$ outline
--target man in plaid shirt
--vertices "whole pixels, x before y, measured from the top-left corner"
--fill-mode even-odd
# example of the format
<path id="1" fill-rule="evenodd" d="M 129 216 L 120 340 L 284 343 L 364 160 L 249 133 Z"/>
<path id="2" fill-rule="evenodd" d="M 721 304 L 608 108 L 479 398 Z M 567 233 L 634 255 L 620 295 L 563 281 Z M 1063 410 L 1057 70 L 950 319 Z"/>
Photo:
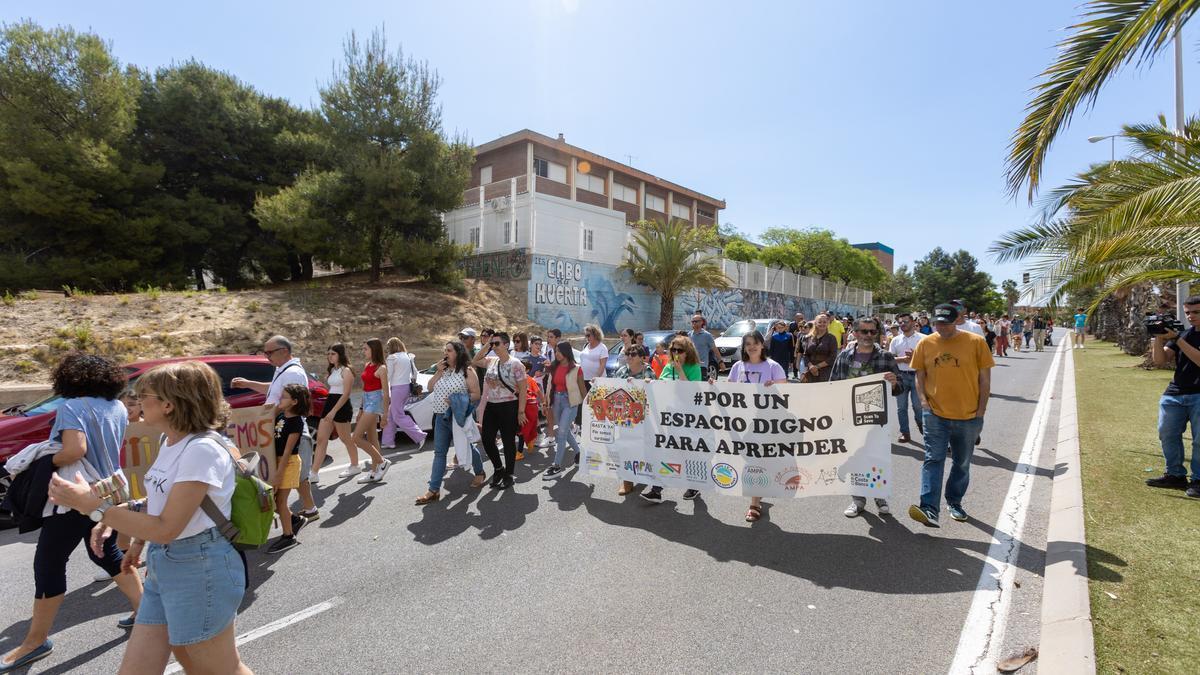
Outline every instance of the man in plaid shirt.
<path id="1" fill-rule="evenodd" d="M 884 379 L 891 384 L 892 394 L 897 396 L 903 393 L 905 388 L 900 378 L 900 370 L 893 354 L 881 348 L 877 339 L 880 332 L 880 326 L 874 318 L 865 317 L 858 319 L 854 334 L 854 340 L 844 349 L 839 352 L 833 363 L 830 381 L 850 379 L 875 374 L 884 374 Z M 866 502 L 865 497 L 853 496 L 851 504 L 843 511 L 846 517 L 856 517 L 865 510 Z M 890 514 L 890 507 L 885 499 L 875 498 L 878 512 L 882 515 Z"/>

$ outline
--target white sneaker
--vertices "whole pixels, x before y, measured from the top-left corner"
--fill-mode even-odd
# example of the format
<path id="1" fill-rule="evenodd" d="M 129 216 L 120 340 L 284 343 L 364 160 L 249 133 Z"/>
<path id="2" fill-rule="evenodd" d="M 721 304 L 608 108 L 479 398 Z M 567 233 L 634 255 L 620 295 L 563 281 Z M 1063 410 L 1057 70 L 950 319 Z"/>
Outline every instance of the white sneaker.
<path id="1" fill-rule="evenodd" d="M 381 481 L 384 477 L 388 470 L 393 463 L 389 460 L 385 459 L 376 472 L 376 480 Z"/>
<path id="2" fill-rule="evenodd" d="M 112 581 L 112 578 L 105 570 L 101 569 L 96 572 L 93 581 L 97 583 L 106 583 Z"/>
<path id="3" fill-rule="evenodd" d="M 397 446 L 393 443 L 393 444 L 387 445 L 383 445 L 382 444 L 381 449 L 394 450 Z"/>
<path id="4" fill-rule="evenodd" d="M 861 514 L 861 509 L 857 503 L 852 502 L 844 511 L 843 514 L 847 517 L 851 518 L 856 517 Z"/>
<path id="5" fill-rule="evenodd" d="M 377 482 L 379 481 L 379 477 L 375 471 L 371 471 L 357 480 L 357 484 L 364 484 Z"/>
<path id="6" fill-rule="evenodd" d="M 356 475 L 360 473 L 360 469 L 356 466 L 352 466 L 345 469 L 338 474 L 338 478 L 348 478 Z"/>
<path id="7" fill-rule="evenodd" d="M 416 445 L 415 450 L 421 450 L 428 439 L 430 434 L 425 435 L 421 441 Z"/>
<path id="8" fill-rule="evenodd" d="M 310 484 L 315 485 L 319 484 L 319 472 L 315 471 L 310 471 L 309 480 Z"/>

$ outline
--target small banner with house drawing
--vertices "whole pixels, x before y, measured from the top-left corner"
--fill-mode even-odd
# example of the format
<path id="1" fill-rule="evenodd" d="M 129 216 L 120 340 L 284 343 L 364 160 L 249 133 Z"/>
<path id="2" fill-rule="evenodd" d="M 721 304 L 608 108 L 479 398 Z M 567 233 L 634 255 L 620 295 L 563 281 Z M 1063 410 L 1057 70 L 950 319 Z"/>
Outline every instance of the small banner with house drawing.
<path id="1" fill-rule="evenodd" d="M 891 488 L 891 441 L 896 432 L 895 404 L 882 374 L 837 382 L 764 386 L 744 383 L 662 382 L 602 378 L 594 380 L 585 402 L 580 476 L 604 476 L 670 488 L 692 488 L 726 495 L 796 497 L 846 494 L 887 498 Z"/>

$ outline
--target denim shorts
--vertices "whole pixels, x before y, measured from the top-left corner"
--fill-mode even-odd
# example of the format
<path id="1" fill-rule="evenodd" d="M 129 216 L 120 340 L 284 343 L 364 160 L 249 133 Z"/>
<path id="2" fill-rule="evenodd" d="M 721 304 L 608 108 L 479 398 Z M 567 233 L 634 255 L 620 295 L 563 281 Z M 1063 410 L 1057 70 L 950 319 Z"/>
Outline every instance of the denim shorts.
<path id="1" fill-rule="evenodd" d="M 366 413 L 370 413 L 379 415 L 383 415 L 383 393 L 381 389 L 376 391 L 364 392 L 362 402 L 362 411 Z"/>
<path id="2" fill-rule="evenodd" d="M 142 600 L 136 615 L 136 624 L 167 625 L 169 643 L 173 646 L 187 646 L 211 639 L 230 626 L 235 618 L 246 588 L 245 571 L 237 551 L 214 527 L 198 534 L 163 545 L 150 543 L 147 552 L 147 572 Z"/>

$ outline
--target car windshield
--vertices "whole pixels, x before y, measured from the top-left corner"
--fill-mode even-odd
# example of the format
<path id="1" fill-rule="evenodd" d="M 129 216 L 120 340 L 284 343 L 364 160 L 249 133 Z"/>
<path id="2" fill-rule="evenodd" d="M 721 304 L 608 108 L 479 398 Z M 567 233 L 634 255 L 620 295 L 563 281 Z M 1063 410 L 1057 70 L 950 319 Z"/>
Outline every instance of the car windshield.
<path id="1" fill-rule="evenodd" d="M 28 406 L 20 408 L 20 414 L 27 416 L 39 415 L 54 412 L 61 406 L 64 398 L 57 394 L 52 394 Z"/>
<path id="2" fill-rule="evenodd" d="M 757 328 L 755 321 L 747 320 L 730 325 L 722 334 L 722 337 L 741 337 L 753 330 Z"/>

